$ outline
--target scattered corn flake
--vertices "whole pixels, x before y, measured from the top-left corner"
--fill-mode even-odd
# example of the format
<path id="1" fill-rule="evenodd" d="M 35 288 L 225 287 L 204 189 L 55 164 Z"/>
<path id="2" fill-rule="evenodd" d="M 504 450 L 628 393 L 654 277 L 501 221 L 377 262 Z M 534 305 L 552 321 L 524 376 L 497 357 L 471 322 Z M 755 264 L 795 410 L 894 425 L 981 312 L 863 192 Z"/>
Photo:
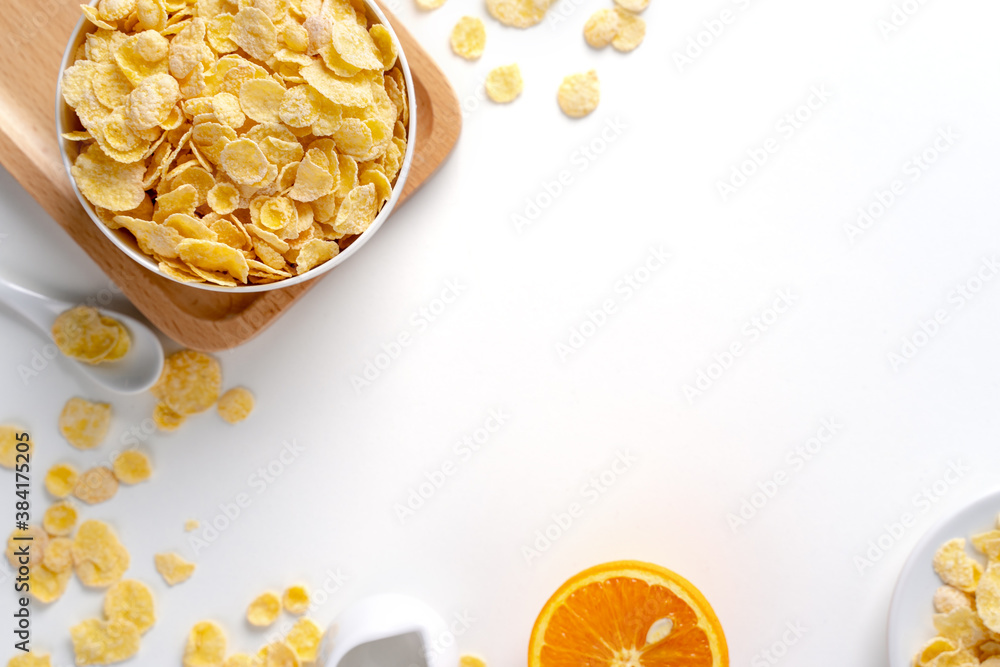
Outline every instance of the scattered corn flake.
<path id="1" fill-rule="evenodd" d="M 476 655 L 462 655 L 459 662 L 459 667 L 486 667 L 486 662 L 481 658 Z"/>
<path id="2" fill-rule="evenodd" d="M 42 527 L 30 524 L 26 530 L 14 530 L 8 538 L 6 553 L 8 561 L 16 572 L 20 566 L 27 565 L 33 567 L 42 563 L 44 558 L 44 553 L 50 539 Z M 28 562 L 20 562 L 24 559 Z"/>
<path id="3" fill-rule="evenodd" d="M 94 365 L 111 359 L 112 355 L 118 354 L 118 347 L 122 334 L 127 335 L 127 330 L 115 320 L 102 316 L 96 309 L 84 306 L 78 306 L 62 313 L 57 317 L 52 329 L 53 340 L 65 356 Z"/>
<path id="4" fill-rule="evenodd" d="M 60 572 L 54 572 L 43 564 L 32 567 L 29 573 L 29 591 L 31 596 L 41 603 L 48 604 L 55 601 L 63 595 L 72 576 L 72 570 L 68 569 Z"/>
<path id="5" fill-rule="evenodd" d="M 183 660 L 183 667 L 219 667 L 225 659 L 227 639 L 224 632 L 219 625 L 211 621 L 203 621 L 198 623 L 191 629 L 185 649 Z"/>
<path id="6" fill-rule="evenodd" d="M 600 49 L 609 45 L 618 33 L 620 24 L 619 15 L 614 9 L 602 8 L 594 12 L 584 25 L 584 38 L 591 47 Z"/>
<path id="7" fill-rule="evenodd" d="M 27 433 L 24 429 L 10 424 L 0 424 L 0 466 L 10 469 L 14 469 L 18 462 L 17 460 L 18 454 L 27 454 L 29 457 L 33 451 L 33 443 L 30 439 L 23 442 L 18 439 L 19 434 L 26 435 Z M 17 447 L 21 443 L 23 451 L 19 452 Z"/>
<path id="8" fill-rule="evenodd" d="M 258 659 L 261 660 L 263 667 L 299 667 L 300 663 L 298 658 L 295 652 L 287 643 L 279 641 L 264 646 L 258 653 Z"/>
<path id="9" fill-rule="evenodd" d="M 80 475 L 74 488 L 74 496 L 88 504 L 98 504 L 111 499 L 117 492 L 119 484 L 111 469 L 102 466 L 88 469 Z"/>
<path id="10" fill-rule="evenodd" d="M 72 397 L 65 405 L 60 415 L 58 424 L 63 437 L 74 447 L 81 450 L 88 450 L 97 447 L 106 437 L 111 422 L 111 405 L 106 403 L 94 403 L 78 397 Z"/>
<path id="11" fill-rule="evenodd" d="M 269 591 L 260 595 L 251 602 L 247 609 L 246 618 L 251 625 L 262 627 L 270 626 L 276 621 L 281 611 L 281 601 L 277 594 Z"/>
<path id="12" fill-rule="evenodd" d="M 120 580 L 130 563 L 130 556 L 112 529 L 106 523 L 96 520 L 87 520 L 82 523 L 73 539 L 73 558 L 77 576 L 84 585 L 90 587 L 106 587 Z"/>
<path id="13" fill-rule="evenodd" d="M 63 501 L 50 506 L 45 512 L 43 518 L 43 527 L 50 536 L 57 537 L 61 537 L 69 535 L 75 526 L 78 518 L 78 513 L 75 507 L 69 501 Z"/>
<path id="14" fill-rule="evenodd" d="M 537 24 L 543 20 L 552 0 L 487 0 L 487 9 L 494 18 L 505 25 L 518 28 L 527 28 Z"/>
<path id="15" fill-rule="evenodd" d="M 177 413 L 163 403 L 159 403 L 154 409 L 153 416 L 153 420 L 158 429 L 165 432 L 171 432 L 177 430 L 187 420 L 186 416 Z"/>
<path id="16" fill-rule="evenodd" d="M 639 46 L 644 39 L 646 31 L 646 25 L 645 20 L 629 11 L 618 7 L 615 10 L 618 15 L 619 21 L 618 30 L 612 41 L 612 46 L 617 50 L 623 52 L 628 52 L 633 50 Z"/>
<path id="17" fill-rule="evenodd" d="M 168 585 L 173 586 L 186 581 L 193 575 L 196 565 L 188 561 L 175 552 L 159 553 L 154 556 L 155 567 L 164 579 Z"/>
<path id="18" fill-rule="evenodd" d="M 649 0 L 615 0 L 615 4 L 619 7 L 634 14 L 640 13 L 646 9 L 649 4 Z"/>
<path id="19" fill-rule="evenodd" d="M 515 63 L 510 65 L 496 67 L 488 73 L 485 83 L 485 89 L 491 100 L 497 103 L 509 103 L 518 97 L 523 89 L 523 82 L 519 66 Z"/>
<path id="20" fill-rule="evenodd" d="M 153 470 L 148 457 L 142 452 L 135 450 L 127 450 L 118 455 L 113 461 L 112 466 L 115 477 L 122 483 L 132 485 L 140 483 L 149 479 Z"/>
<path id="21" fill-rule="evenodd" d="M 218 402 L 217 409 L 220 416 L 227 422 L 231 424 L 236 424 L 246 419 L 251 413 L 254 408 L 255 402 L 253 394 L 247 389 L 241 387 L 237 387 L 229 390 L 220 397 Z"/>
<path id="22" fill-rule="evenodd" d="M 184 528 L 186 532 L 191 532 L 197 530 L 200 526 L 200 522 L 196 520 L 192 519 L 185 520 Z"/>
<path id="23" fill-rule="evenodd" d="M 166 360 L 161 377 L 151 390 L 154 396 L 177 414 L 186 416 L 202 412 L 214 405 L 219 396 L 222 382 L 221 369 L 218 361 L 206 354 L 190 350 L 183 350 L 170 355 Z"/>
<path id="24" fill-rule="evenodd" d="M 467 60 L 475 60 L 482 56 L 485 48 L 486 40 L 485 26 L 479 17 L 463 16 L 453 28 L 450 39 L 452 50 L 458 55 Z"/>
<path id="25" fill-rule="evenodd" d="M 42 564 L 52 572 L 56 573 L 60 573 L 72 570 L 73 565 L 72 550 L 72 540 L 67 537 L 57 537 L 48 541 L 43 554 Z"/>
<path id="26" fill-rule="evenodd" d="M 983 569 L 975 560 L 968 556 L 965 550 L 966 540 L 962 538 L 956 538 L 947 542 L 940 547 L 933 558 L 933 568 L 943 582 L 965 592 L 974 592 L 979 579 Z"/>
<path id="27" fill-rule="evenodd" d="M 134 624 L 142 635 L 154 625 L 156 620 L 154 599 L 151 589 L 144 583 L 137 580 L 121 580 L 106 591 L 104 602 L 104 613 L 107 620 L 124 619 Z"/>
<path id="28" fill-rule="evenodd" d="M 297 584 L 288 587 L 284 592 L 282 596 L 282 605 L 287 612 L 297 616 L 303 614 L 308 610 L 310 602 L 310 595 L 305 585 Z"/>
<path id="29" fill-rule="evenodd" d="M 105 621 L 96 619 L 88 619 L 70 629 L 77 666 L 96 665 L 106 665 L 126 660 L 137 654 L 140 646 L 140 631 L 135 625 L 126 619 L 119 618 Z"/>
<path id="30" fill-rule="evenodd" d="M 416 0 L 416 3 L 419 8 L 426 11 L 430 11 L 439 8 L 444 5 L 446 0 Z"/>
<path id="31" fill-rule="evenodd" d="M 310 663 L 316 660 L 323 633 L 321 629 L 313 620 L 306 618 L 300 618 L 287 634 L 285 640 L 302 663 Z"/>
<path id="32" fill-rule="evenodd" d="M 581 118 L 591 113 L 598 105 L 600 97 L 598 77 L 596 71 L 590 70 L 589 72 L 570 75 L 565 78 L 559 87 L 557 99 L 560 107 L 567 116 L 574 118 Z"/>
<path id="33" fill-rule="evenodd" d="M 933 599 L 933 603 L 935 610 L 939 613 L 949 613 L 957 609 L 964 608 L 972 608 L 971 597 L 967 594 L 949 585 L 945 585 L 938 588 L 935 593 Z"/>
<path id="34" fill-rule="evenodd" d="M 37 653 L 31 650 L 31 652 L 20 654 L 13 657 L 7 662 L 7 667 L 51 667 L 51 662 L 49 654 Z"/>

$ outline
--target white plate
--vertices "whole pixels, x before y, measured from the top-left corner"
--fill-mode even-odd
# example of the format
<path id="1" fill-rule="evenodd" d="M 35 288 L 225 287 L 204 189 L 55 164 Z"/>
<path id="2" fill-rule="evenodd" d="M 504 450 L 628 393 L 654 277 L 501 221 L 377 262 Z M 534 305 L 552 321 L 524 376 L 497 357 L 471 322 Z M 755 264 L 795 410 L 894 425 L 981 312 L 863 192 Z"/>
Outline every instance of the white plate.
<path id="1" fill-rule="evenodd" d="M 974 534 L 985 532 L 996 528 L 997 517 L 1000 512 L 1000 489 L 981 498 L 941 521 L 921 538 L 903 567 L 895 588 L 890 606 L 888 626 L 888 651 L 890 667 L 912 667 L 913 659 L 920 647 L 937 635 L 932 622 L 933 608 L 932 603 L 933 593 L 943 584 L 931 566 L 934 554 L 941 544 L 956 537 L 968 540 Z M 970 543 L 967 547 L 970 554 L 975 554 Z M 981 561 L 982 554 L 976 554 Z"/>

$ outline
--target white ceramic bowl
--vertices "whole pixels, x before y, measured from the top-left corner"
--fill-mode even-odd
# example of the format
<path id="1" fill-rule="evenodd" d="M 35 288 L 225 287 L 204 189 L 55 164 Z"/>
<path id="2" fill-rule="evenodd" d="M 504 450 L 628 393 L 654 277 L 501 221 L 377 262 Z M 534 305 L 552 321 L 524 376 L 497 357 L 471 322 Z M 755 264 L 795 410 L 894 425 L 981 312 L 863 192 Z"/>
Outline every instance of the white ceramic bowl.
<path id="1" fill-rule="evenodd" d="M 334 258 L 301 275 L 267 284 L 227 287 L 210 284 L 180 281 L 160 271 L 157 262 L 140 250 L 134 238 L 126 230 L 111 230 L 101 221 L 93 207 L 81 193 L 71 174 L 72 160 L 77 156 L 77 143 L 64 140 L 61 135 L 66 132 L 82 129 L 73 110 L 63 101 L 61 76 L 57 89 L 56 110 L 56 130 L 64 165 L 78 199 L 94 223 L 122 252 L 147 269 L 163 277 L 180 284 L 207 291 L 248 293 L 268 291 L 290 287 L 316 278 L 328 272 L 351 257 L 375 234 L 391 213 L 403 190 L 411 165 L 416 142 L 417 108 L 412 76 L 402 47 L 392 27 L 379 7 L 371 0 L 364 0 L 370 19 L 386 26 L 398 50 L 398 64 L 404 75 L 409 112 L 409 126 L 407 130 L 407 147 L 391 196 L 368 229 L 349 246 Z M 81 17 L 69 41 L 60 69 L 61 73 L 71 65 L 79 45 L 85 41 L 86 35 L 97 28 Z M 90 5 L 96 5 L 99 0 L 92 0 Z"/>
<path id="2" fill-rule="evenodd" d="M 1000 489 L 984 496 L 942 520 L 922 537 L 913 550 L 902 570 L 897 582 L 890 607 L 888 625 L 888 654 L 890 667 L 912 667 L 914 657 L 921 647 L 937 635 L 932 622 L 933 609 L 932 600 L 934 593 L 942 584 L 932 567 L 932 559 L 938 548 L 945 542 L 954 538 L 964 538 L 968 541 L 972 535 L 995 529 L 1000 506 Z M 976 553 L 968 546 L 970 555 Z M 981 561 L 983 556 L 974 554 Z"/>

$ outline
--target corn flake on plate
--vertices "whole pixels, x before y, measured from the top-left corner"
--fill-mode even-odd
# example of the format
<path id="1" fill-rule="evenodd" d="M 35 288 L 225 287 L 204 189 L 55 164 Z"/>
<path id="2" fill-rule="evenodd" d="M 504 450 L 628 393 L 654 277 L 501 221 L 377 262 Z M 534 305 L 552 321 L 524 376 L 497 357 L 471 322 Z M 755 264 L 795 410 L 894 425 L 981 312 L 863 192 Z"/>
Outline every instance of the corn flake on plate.
<path id="1" fill-rule="evenodd" d="M 334 258 L 369 228 L 393 194 L 406 155 L 410 117 L 409 97 L 396 42 L 389 30 L 369 13 L 362 0 L 103 0 L 82 8 L 92 30 L 69 58 L 60 89 L 73 124 L 63 135 L 74 183 L 101 221 L 173 280 L 224 287 L 266 285 L 300 276 Z"/>

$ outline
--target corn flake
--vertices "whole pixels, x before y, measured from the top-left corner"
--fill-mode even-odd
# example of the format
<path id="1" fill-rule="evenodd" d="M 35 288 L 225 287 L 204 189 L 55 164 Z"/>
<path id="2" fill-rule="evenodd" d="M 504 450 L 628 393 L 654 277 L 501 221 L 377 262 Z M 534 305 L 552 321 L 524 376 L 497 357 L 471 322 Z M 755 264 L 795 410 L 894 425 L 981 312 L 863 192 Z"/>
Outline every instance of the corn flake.
<path id="1" fill-rule="evenodd" d="M 57 537 L 69 536 L 76 524 L 78 516 L 76 508 L 70 502 L 64 501 L 50 506 L 45 512 L 43 518 L 43 528 L 50 536 Z"/>
<path id="2" fill-rule="evenodd" d="M 47 604 L 53 602 L 62 596 L 66 589 L 69 581 L 72 577 L 72 570 L 66 570 L 59 572 L 54 572 L 44 565 L 40 564 L 31 568 L 29 575 L 29 588 L 31 596 L 41 603 Z"/>
<path id="3" fill-rule="evenodd" d="M 104 601 L 104 615 L 109 620 L 123 619 L 133 623 L 141 634 L 147 632 L 154 624 L 156 620 L 153 594 L 147 585 L 137 580 L 122 580 L 107 590 Z"/>
<path id="4" fill-rule="evenodd" d="M 933 567 L 944 583 L 948 584 L 962 591 L 969 592 L 975 591 L 979 578 L 982 573 L 982 567 L 965 552 L 966 539 L 956 538 L 947 542 L 939 548 L 933 559 Z"/>
<path id="5" fill-rule="evenodd" d="M 933 599 L 933 603 L 935 610 L 939 613 L 949 613 L 957 609 L 964 608 L 972 608 L 971 596 L 949 585 L 945 585 L 938 588 L 935 593 Z"/>
<path id="6" fill-rule="evenodd" d="M 96 665 L 105 665 L 126 660 L 136 655 L 140 646 L 140 631 L 133 623 L 123 618 L 107 620 L 88 619 L 70 629 L 77 666 Z"/>
<path id="7" fill-rule="evenodd" d="M 80 475 L 74 490 L 74 496 L 88 504 L 96 504 L 104 502 L 112 498 L 117 492 L 119 484 L 111 469 L 104 467 L 96 467 L 86 471 Z"/>
<path id="8" fill-rule="evenodd" d="M 108 156 L 96 142 L 80 154 L 72 168 L 72 174 L 82 194 L 94 205 L 114 211 L 127 211 L 135 208 L 141 204 L 145 196 L 142 184 L 145 168 L 141 162 L 123 164 Z"/>
<path id="9" fill-rule="evenodd" d="M 316 660 L 320 643 L 322 639 L 322 630 L 312 619 L 303 618 L 298 620 L 288 633 L 286 637 L 286 642 L 292 649 L 300 661 L 304 663 L 310 663 Z"/>
<path id="10" fill-rule="evenodd" d="M 52 572 L 55 573 L 71 572 L 73 567 L 72 546 L 72 539 L 65 537 L 57 537 L 49 541 L 45 548 L 42 561 L 42 564 Z"/>
<path id="11" fill-rule="evenodd" d="M 155 567 L 168 585 L 173 586 L 188 580 L 193 574 L 196 568 L 195 564 L 188 561 L 175 552 L 159 553 L 154 556 Z"/>
<path id="12" fill-rule="evenodd" d="M 254 7 L 246 7 L 235 15 L 229 38 L 254 58 L 260 61 L 265 61 L 278 50 L 278 36 L 276 27 L 269 17 L 262 11 Z"/>
<path id="13" fill-rule="evenodd" d="M 106 437 L 111 421 L 111 405 L 104 403 L 94 403 L 78 397 L 72 397 L 65 405 L 60 415 L 58 424 L 62 435 L 71 445 L 78 449 L 87 450 L 97 447 Z"/>
<path id="14" fill-rule="evenodd" d="M 116 457 L 112 464 L 114 475 L 122 483 L 133 485 L 148 480 L 152 472 L 150 461 L 145 454 L 136 450 L 127 450 Z"/>
<path id="15" fill-rule="evenodd" d="M 253 600 L 247 608 L 246 617 L 249 623 L 254 626 L 263 627 L 272 625 L 277 619 L 281 611 L 281 601 L 277 594 L 270 592 L 265 592 Z"/>
<path id="16" fill-rule="evenodd" d="M 567 116 L 574 118 L 581 118 L 591 113 L 598 105 L 600 97 L 599 88 L 599 82 L 596 71 L 590 70 L 589 72 L 567 76 L 559 87 L 557 99 L 560 107 Z"/>
<path id="17" fill-rule="evenodd" d="M 304 585 L 297 584 L 288 587 L 284 592 L 282 596 L 282 605 L 287 612 L 294 615 L 299 615 L 303 614 L 308 610 L 310 602 L 310 596 L 308 590 Z"/>
<path id="18" fill-rule="evenodd" d="M 975 592 L 976 609 L 984 625 L 993 632 L 1000 632 L 1000 566 L 992 563 L 980 579 Z"/>
<path id="19" fill-rule="evenodd" d="M 586 42 L 592 47 L 600 49 L 609 45 L 618 33 L 619 29 L 619 14 L 614 9 L 602 8 L 594 12 L 584 25 L 584 34 Z"/>
<path id="20" fill-rule="evenodd" d="M 49 540 L 48 534 L 39 526 L 29 525 L 27 529 L 13 531 L 8 539 L 6 553 L 8 561 L 16 572 L 20 566 L 27 565 L 33 567 L 42 563 Z M 25 548 L 27 548 L 27 563 L 19 561 L 24 558 Z"/>
<path id="21" fill-rule="evenodd" d="M 25 443 L 21 443 L 18 439 L 18 433 L 24 433 L 24 429 L 12 425 L 0 424 L 0 466 L 10 469 L 14 469 L 17 466 L 18 444 L 26 444 L 27 448 L 24 453 L 30 455 L 33 451 L 33 442 L 29 440 Z"/>
<path id="22" fill-rule="evenodd" d="M 485 48 L 486 38 L 485 26 L 480 18 L 468 16 L 463 16 L 453 28 L 450 39 L 452 49 L 458 55 L 467 60 L 475 60 L 482 56 Z"/>
<path id="23" fill-rule="evenodd" d="M 518 97 L 523 89 L 523 82 L 518 64 L 512 64 L 495 68 L 488 73 L 485 83 L 486 92 L 492 101 L 499 103 L 509 103 Z"/>
<path id="24" fill-rule="evenodd" d="M 202 412 L 211 407 L 217 400 L 221 389 L 221 368 L 216 360 L 206 354 L 190 350 L 182 350 L 169 356 L 166 361 L 160 378 L 151 390 L 155 397 L 177 414 L 185 416 Z"/>
<path id="25" fill-rule="evenodd" d="M 612 46 L 617 50 L 623 52 L 628 52 L 633 50 L 641 44 L 645 37 L 646 27 L 645 21 L 628 10 L 617 7 L 615 10 L 619 19 L 618 31 L 612 40 Z"/>
<path id="26" fill-rule="evenodd" d="M 505 25 L 518 28 L 528 28 L 542 21 L 552 0 L 487 0 L 487 9 L 494 18 Z"/>
<path id="27" fill-rule="evenodd" d="M 128 568 L 130 560 L 129 553 L 119 541 L 113 530 L 103 522 L 95 520 L 87 520 L 81 524 L 73 540 L 73 558 L 77 576 L 84 585 L 90 587 L 106 587 L 118 581 Z"/>
<path id="28" fill-rule="evenodd" d="M 294 650 L 286 642 L 274 642 L 267 645 L 260 650 L 257 657 L 262 663 L 263 667 L 299 667 L 299 660 Z"/>
<path id="29" fill-rule="evenodd" d="M 219 667 L 225 659 L 227 639 L 224 632 L 216 623 L 209 621 L 203 621 L 196 624 L 191 630 L 187 642 L 183 658 L 183 667 Z"/>

